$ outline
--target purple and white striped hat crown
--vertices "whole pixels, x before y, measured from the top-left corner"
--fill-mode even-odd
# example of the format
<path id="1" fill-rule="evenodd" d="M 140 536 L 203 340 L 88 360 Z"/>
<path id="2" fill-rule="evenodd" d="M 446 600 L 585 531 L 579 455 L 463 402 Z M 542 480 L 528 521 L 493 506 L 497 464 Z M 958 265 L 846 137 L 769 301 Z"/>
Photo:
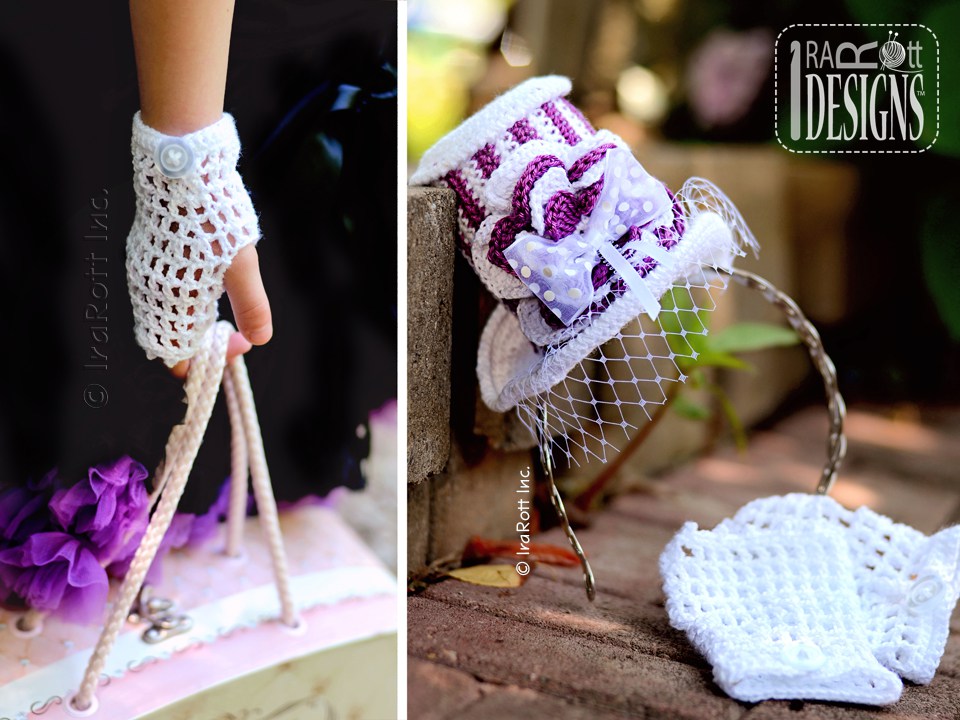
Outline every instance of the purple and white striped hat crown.
<path id="1" fill-rule="evenodd" d="M 550 76 L 530 79 L 502 95 L 435 144 L 424 155 L 409 183 L 450 188 L 457 194 L 459 245 L 487 289 L 502 302 L 489 320 L 481 339 L 477 368 L 483 399 L 493 410 L 504 411 L 553 387 L 586 357 L 643 312 L 655 318 L 660 309 L 660 297 L 694 267 L 725 265 L 752 239 L 732 205 L 706 182 L 697 180 L 689 202 L 673 194 L 638 163 L 622 139 L 606 130 L 596 131 L 566 96 L 572 87 L 567 78 Z M 724 205 L 701 201 L 707 195 L 717 195 L 728 204 Z"/>

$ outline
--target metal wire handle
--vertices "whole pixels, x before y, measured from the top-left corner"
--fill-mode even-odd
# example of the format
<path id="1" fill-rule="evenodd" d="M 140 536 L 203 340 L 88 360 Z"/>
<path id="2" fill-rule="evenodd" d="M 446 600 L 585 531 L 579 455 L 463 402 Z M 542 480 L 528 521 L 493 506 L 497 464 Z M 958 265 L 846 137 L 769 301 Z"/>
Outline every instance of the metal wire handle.
<path id="1" fill-rule="evenodd" d="M 551 440 L 548 429 L 548 416 L 547 409 L 543 407 L 536 427 L 540 456 L 540 463 L 550 487 L 550 499 L 559 517 L 561 525 L 571 546 L 579 559 L 584 577 L 585 590 L 589 601 L 594 601 L 596 593 L 594 576 L 591 566 L 571 525 L 559 490 L 555 482 L 551 449 Z"/>
<path id="2" fill-rule="evenodd" d="M 806 317 L 793 299 L 759 276 L 744 270 L 719 268 L 718 272 L 732 278 L 744 286 L 760 292 L 766 300 L 781 310 L 792 328 L 807 348 L 810 358 L 822 377 L 827 401 L 830 426 L 827 441 L 827 460 L 823 468 L 815 494 L 826 495 L 833 486 L 846 451 L 847 444 L 843 429 L 846 412 L 846 406 L 839 389 L 835 365 L 825 351 L 818 331 Z M 554 478 L 547 408 L 542 406 L 536 429 L 541 465 L 550 487 L 550 497 L 569 542 L 579 559 L 583 571 L 585 588 L 588 599 L 593 602 L 596 593 L 593 571 L 572 528 Z"/>
<path id="3" fill-rule="evenodd" d="M 782 311 L 792 328 L 806 346 L 811 359 L 822 377 L 827 400 L 830 425 L 827 443 L 827 460 L 823 468 L 815 494 L 827 495 L 834 484 L 839 468 L 846 453 L 847 444 L 843 429 L 846 412 L 846 406 L 839 390 L 835 365 L 825 351 L 818 331 L 802 312 L 794 300 L 762 278 L 752 273 L 737 269 L 721 269 L 717 271 L 729 276 L 748 288 L 759 291 L 768 301 Z"/>

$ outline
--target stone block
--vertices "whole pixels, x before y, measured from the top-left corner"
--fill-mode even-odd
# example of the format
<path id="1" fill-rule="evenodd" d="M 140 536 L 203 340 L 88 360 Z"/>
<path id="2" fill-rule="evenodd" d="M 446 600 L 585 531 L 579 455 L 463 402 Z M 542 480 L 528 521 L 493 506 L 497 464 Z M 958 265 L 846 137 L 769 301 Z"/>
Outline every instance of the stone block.
<path id="1" fill-rule="evenodd" d="M 471 535 L 479 535 L 490 538 L 516 538 L 516 525 L 518 518 L 517 499 L 521 497 L 532 499 L 532 495 L 517 495 L 521 481 L 520 474 L 528 468 L 532 476 L 533 471 L 530 454 L 526 452 L 486 453 L 478 464 L 468 466 L 457 454 L 452 458 L 448 473 L 431 479 L 431 522 L 429 559 L 437 559 L 460 553 Z"/>
<path id="2" fill-rule="evenodd" d="M 722 695 L 712 682 L 709 670 L 649 655 L 570 632 L 520 623 L 419 597 L 408 600 L 408 619 L 410 626 L 419 629 L 408 636 L 409 651 L 412 656 L 457 668 L 485 682 L 514 685 L 550 695 L 577 699 L 579 703 L 647 718 L 670 718 L 676 720 L 736 720 L 744 715 L 745 706 Z"/>
<path id="3" fill-rule="evenodd" d="M 768 720 L 785 717 L 813 720 L 922 720 L 955 720 L 960 714 L 960 614 L 954 614 L 951 634 L 939 671 L 930 686 L 906 685 L 900 702 L 881 708 L 822 702 L 778 701 L 747 704 L 728 699 L 712 681 L 712 671 L 682 634 L 668 626 L 656 559 L 681 522 L 693 520 L 708 528 L 754 497 L 813 489 L 821 461 L 826 420 L 820 408 L 796 413 L 773 431 L 758 432 L 744 455 L 728 447 L 676 471 L 641 494 L 618 497 L 578 533 L 597 575 L 598 593 L 594 604 L 585 599 L 579 569 L 539 565 L 524 585 L 514 589 L 480 587 L 452 580 L 433 585 L 408 601 L 410 662 L 442 666 L 428 684 L 448 692 L 457 702 L 444 718 L 629 717 L 699 720 L 709 718 Z M 957 428 L 956 415 L 918 426 L 854 406 L 849 415 L 851 449 L 858 462 L 841 476 L 833 496 L 850 506 L 865 504 L 930 533 L 938 527 L 956 495 L 946 482 L 926 482 L 917 468 L 889 467 L 891 447 L 918 458 L 925 453 L 947 464 L 956 453 L 949 434 Z M 417 690 L 419 707 L 445 707 L 439 690 Z M 461 495 L 466 518 L 495 494 Z M 565 546 L 563 533 L 555 527 L 535 540 Z"/>
<path id="4" fill-rule="evenodd" d="M 481 683 L 466 673 L 438 664 L 410 658 L 408 663 L 407 680 L 408 693 L 407 706 L 409 720 L 445 720 L 446 718 L 463 717 L 463 709 L 481 698 Z"/>
<path id="5" fill-rule="evenodd" d="M 611 594 L 640 604 L 657 605 L 663 601 L 662 585 L 658 564 L 660 553 L 675 533 L 675 529 L 639 521 L 634 517 L 616 512 L 607 512 L 589 527 L 578 529 L 576 533 L 594 572 L 598 596 L 602 594 Z M 538 566 L 537 570 L 542 576 L 571 585 L 585 598 L 582 573 L 579 567 Z M 536 537 L 537 541 L 567 547 L 567 542 L 564 533 L 558 526 Z M 666 618 L 663 608 L 652 611 L 659 617 Z"/>
<path id="6" fill-rule="evenodd" d="M 747 713 L 744 720 L 776 720 L 787 716 L 792 720 L 953 720 L 960 717 L 960 680 L 937 675 L 929 686 L 916 686 L 906 682 L 900 701 L 880 709 L 846 704 L 794 701 L 769 701 L 758 704 Z"/>
<path id="7" fill-rule="evenodd" d="M 579 572 L 570 572 L 571 584 L 550 579 L 555 568 L 539 564 L 521 587 L 509 589 L 485 587 L 457 581 L 449 581 L 432 585 L 420 596 L 535 626 L 581 635 L 641 652 L 692 665 L 706 665 L 704 661 L 681 633 L 671 627 L 661 602 L 645 601 L 642 595 L 659 596 L 659 589 L 654 593 L 638 593 L 633 597 L 625 598 L 610 592 L 608 583 L 592 603 L 587 599 L 581 585 L 575 584 L 579 577 Z"/>
<path id="8" fill-rule="evenodd" d="M 614 710 L 563 699 L 540 693 L 527 689 L 508 686 L 487 685 L 486 690 L 480 700 L 466 708 L 456 716 L 456 720 L 489 720 L 493 718 L 500 720 L 528 720 L 532 718 L 558 718 L 564 720 L 627 720 L 638 716 Z"/>
<path id="9" fill-rule="evenodd" d="M 526 450 L 536 446 L 536 439 L 533 432 L 522 422 L 515 409 L 506 413 L 497 413 L 486 406 L 478 397 L 476 404 L 474 430 L 477 434 L 487 438 L 490 447 L 503 451 Z"/>
<path id="10" fill-rule="evenodd" d="M 407 376 L 408 380 L 407 457 L 407 482 L 418 482 L 445 467 L 449 453 L 450 357 L 451 345 L 453 270 L 455 251 L 454 231 L 456 219 L 454 194 L 449 191 L 430 188 L 413 188 L 408 191 L 408 243 L 407 247 L 408 317 Z"/>
<path id="11" fill-rule="evenodd" d="M 431 493 L 430 482 L 410 483 L 407 487 L 407 540 L 406 544 L 408 577 L 419 575 L 429 562 L 430 504 L 430 497 Z"/>

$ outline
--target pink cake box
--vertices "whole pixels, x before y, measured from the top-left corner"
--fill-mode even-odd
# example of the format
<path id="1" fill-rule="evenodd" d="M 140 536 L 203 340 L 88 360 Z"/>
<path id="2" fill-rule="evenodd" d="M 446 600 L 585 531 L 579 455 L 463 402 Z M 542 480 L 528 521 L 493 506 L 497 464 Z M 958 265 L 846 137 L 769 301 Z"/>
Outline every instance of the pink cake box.
<path id="1" fill-rule="evenodd" d="M 255 518 L 246 520 L 244 556 L 232 559 L 223 553 L 225 531 L 202 546 L 171 552 L 164 562 L 163 581 L 150 594 L 175 601 L 178 613 L 190 616 L 192 629 L 152 645 L 143 639 L 148 623 L 128 623 L 109 658 L 97 695 L 97 711 L 89 717 L 113 720 L 133 720 L 242 677 L 335 648 L 397 633 L 397 591 L 395 578 L 333 510 L 317 506 L 303 506 L 280 515 L 292 578 L 292 590 L 303 621 L 294 631 L 278 623 L 279 608 L 268 551 Z M 48 617 L 39 633 L 29 638 L 15 629 L 18 614 L 0 610 L 0 720 L 66 719 L 77 715 L 66 710 L 64 700 L 76 690 L 101 627 L 70 624 Z M 394 678 L 380 678 L 392 691 L 396 681 L 393 658 Z"/>

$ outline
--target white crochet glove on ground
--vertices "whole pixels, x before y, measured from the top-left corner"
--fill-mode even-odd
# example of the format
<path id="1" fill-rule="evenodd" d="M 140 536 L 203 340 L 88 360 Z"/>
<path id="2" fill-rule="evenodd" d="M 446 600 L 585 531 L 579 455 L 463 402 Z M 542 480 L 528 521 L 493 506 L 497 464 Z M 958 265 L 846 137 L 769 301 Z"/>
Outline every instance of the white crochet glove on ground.
<path id="1" fill-rule="evenodd" d="M 777 531 L 783 526 L 801 522 L 813 533 L 821 527 L 835 528 L 840 532 L 851 559 L 854 576 L 866 619 L 869 642 L 875 656 L 885 667 L 914 682 L 925 684 L 931 681 L 940 662 L 948 638 L 950 618 L 960 595 L 960 526 L 951 527 L 929 537 L 911 527 L 898 523 L 865 507 L 850 511 L 830 497 L 798 493 L 756 500 L 746 505 L 722 525 L 748 525 L 768 531 Z"/>
<path id="2" fill-rule="evenodd" d="M 211 126 L 181 137 L 167 136 L 145 125 L 137 112 L 133 122 L 132 149 L 137 212 L 127 242 L 127 278 L 133 309 L 136 339 L 150 359 L 161 357 L 169 367 L 195 354 L 204 335 L 217 319 L 217 302 L 223 291 L 223 276 L 239 249 L 260 239 L 256 213 L 236 167 L 240 153 L 240 144 L 233 118 L 228 113 Z"/>
<path id="3" fill-rule="evenodd" d="M 840 531 L 825 525 L 812 532 L 809 526 L 785 523 L 776 533 L 747 525 L 722 526 L 713 531 L 700 531 L 695 523 L 686 523 L 661 554 L 660 567 L 671 625 L 683 631 L 712 665 L 716 682 L 730 697 L 750 702 L 772 699 L 808 699 L 882 705 L 898 701 L 903 684 L 897 675 L 883 667 L 872 655 L 851 567 Z"/>

